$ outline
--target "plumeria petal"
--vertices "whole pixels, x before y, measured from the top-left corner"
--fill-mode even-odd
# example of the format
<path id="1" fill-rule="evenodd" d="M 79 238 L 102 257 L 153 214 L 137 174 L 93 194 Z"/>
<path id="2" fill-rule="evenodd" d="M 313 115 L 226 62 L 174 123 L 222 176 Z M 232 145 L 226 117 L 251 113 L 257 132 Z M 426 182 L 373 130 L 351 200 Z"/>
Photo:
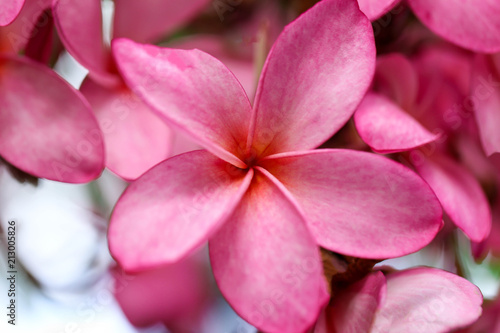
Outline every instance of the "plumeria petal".
<path id="1" fill-rule="evenodd" d="M 401 256 L 419 250 L 432 240 L 442 225 L 442 211 L 437 198 L 425 182 L 409 169 L 386 158 L 369 153 L 356 151 L 323 149 L 312 151 L 280 154 L 268 157 L 260 163 L 285 185 L 303 210 L 309 227 L 318 244 L 330 250 L 347 255 L 364 258 L 384 258 Z"/>
<path id="2" fill-rule="evenodd" d="M 382 95 L 373 93 L 369 93 L 364 99 L 358 108 L 354 116 L 356 127 L 361 138 L 375 151 L 382 153 L 398 152 L 412 149 L 433 141 L 439 138 L 439 136 L 431 133 L 408 114 L 387 98 Z"/>
<path id="3" fill-rule="evenodd" d="M 328 300 L 326 281 L 322 274 L 322 266 L 318 248 L 309 233 L 301 215 L 273 183 L 261 173 L 257 172 L 252 184 L 234 214 L 209 243 L 210 255 L 214 276 L 222 293 L 238 314 L 253 325 L 266 332 L 303 332 L 313 325 L 322 307 Z"/>
<path id="4" fill-rule="evenodd" d="M 106 166 L 112 171 L 124 178 L 130 180 L 135 179 L 152 167 L 168 157 L 172 148 L 172 133 L 166 124 L 147 106 L 134 94 L 127 88 L 123 86 L 108 89 L 99 85 L 87 78 L 83 83 L 80 89 L 90 103 L 99 121 L 105 139 L 106 151 Z"/>
<path id="5" fill-rule="evenodd" d="M 2 57 L 0 59 L 0 103 L 1 107 L 0 118 L 0 153 L 4 159 L 18 168 L 37 177 L 66 182 L 75 183 L 87 182 L 98 177 L 104 166 L 104 149 L 100 130 L 88 104 L 80 94 L 54 72 L 46 67 L 27 59 Z"/>
<path id="6" fill-rule="evenodd" d="M 209 55 L 198 50 L 179 50 L 139 44 L 126 39 L 114 39 L 113 44 L 113 52 L 120 70 L 131 89 L 173 126 L 189 134 L 203 146 L 218 156 L 240 167 L 246 167 L 240 159 L 244 152 L 250 117 L 250 104 L 243 89 L 234 76 L 221 62 Z"/>
<path id="7" fill-rule="evenodd" d="M 478 242 L 484 240 L 489 234 L 491 228 L 492 218 L 488 201 L 479 183 L 469 171 L 457 163 L 443 155 L 435 155 L 431 158 L 419 159 L 418 163 L 414 163 L 415 168 L 425 181 L 429 184 L 436 194 L 446 212 L 457 226 L 464 231 L 467 236 L 473 241 Z"/>
<path id="8" fill-rule="evenodd" d="M 471 95 L 475 97 L 474 101 L 475 115 L 479 129 L 480 138 L 486 153 L 490 155 L 496 152 L 500 152 L 500 132 L 497 125 L 500 124 L 500 88 L 500 53 L 491 56 L 481 55 L 477 55 L 474 62 L 474 68 L 471 85 Z"/>
<path id="9" fill-rule="evenodd" d="M 230 215 L 248 187 L 252 176 L 252 171 L 245 173 L 205 151 L 201 150 L 184 154 L 171 158 L 151 169 L 129 186 L 117 203 L 112 216 L 108 236 L 111 253 L 125 270 L 134 271 L 166 263 L 172 263 L 182 258 L 203 243 Z"/>
<path id="10" fill-rule="evenodd" d="M 386 279 L 382 272 L 376 272 L 369 275 L 362 280 L 357 282 L 333 297 L 333 303 L 326 309 L 329 325 L 333 328 L 332 332 L 344 332 L 348 333 L 363 332 L 369 332 L 378 309 L 383 303 L 385 299 L 386 289 Z"/>
<path id="11" fill-rule="evenodd" d="M 153 0 L 144 0 L 140 1 L 132 0 L 115 0 L 115 7 L 113 31 L 114 37 L 124 37 L 129 38 L 137 42 L 146 43 L 153 42 L 168 33 L 193 17 L 209 4 L 212 0 L 185 0 L 181 2 L 177 1 Z"/>
<path id="12" fill-rule="evenodd" d="M 254 106 L 253 123 L 250 131 L 254 137 L 249 142 L 257 154 L 269 155 L 274 153 L 313 148 L 325 141 L 341 127 L 352 115 L 365 93 L 372 79 L 375 59 L 375 48 L 371 24 L 359 10 L 356 1 L 350 0 L 321 1 L 288 26 L 283 31 L 270 52 L 261 76 Z"/>
<path id="13" fill-rule="evenodd" d="M 434 268 L 416 268 L 389 274 L 387 278 L 387 289 L 386 300 L 380 308 L 373 325 L 372 332 L 407 332 L 411 333 L 422 332 L 448 332 L 452 330 L 472 323 L 481 315 L 482 296 L 478 288 L 466 280 L 454 274 Z"/>
<path id="14" fill-rule="evenodd" d="M 9 24 L 15 20 L 15 19 L 19 14 L 24 4 L 25 0 L 1 0 L 0 3 L 0 26 L 5 26 Z"/>
<path id="15" fill-rule="evenodd" d="M 400 0 L 357 0 L 361 11 L 372 21 L 376 20 L 388 12 L 398 4 L 402 1 Z"/>
<path id="16" fill-rule="evenodd" d="M 95 80 L 102 84 L 110 86 L 119 83 L 119 79 L 113 72 L 113 63 L 109 47 L 105 46 L 103 41 L 101 3 L 99 0 L 80 1 L 64 0 L 54 0 L 53 5 L 54 18 L 59 35 L 65 47 L 72 56 L 81 64 L 90 71 L 89 75 Z"/>
<path id="17" fill-rule="evenodd" d="M 492 53 L 500 51 L 500 15 L 500 3 L 496 0 L 470 1 L 454 0 L 408 0 L 412 9 L 419 19 L 436 34 L 460 46 L 474 51 Z"/>
<path id="18" fill-rule="evenodd" d="M 404 56 L 398 53 L 393 53 L 391 54 L 383 55 L 378 57 L 377 60 L 376 70 L 374 80 L 374 90 L 388 97 L 405 110 L 410 110 L 415 104 L 419 87 L 419 82 L 418 75 L 412 63 Z"/>

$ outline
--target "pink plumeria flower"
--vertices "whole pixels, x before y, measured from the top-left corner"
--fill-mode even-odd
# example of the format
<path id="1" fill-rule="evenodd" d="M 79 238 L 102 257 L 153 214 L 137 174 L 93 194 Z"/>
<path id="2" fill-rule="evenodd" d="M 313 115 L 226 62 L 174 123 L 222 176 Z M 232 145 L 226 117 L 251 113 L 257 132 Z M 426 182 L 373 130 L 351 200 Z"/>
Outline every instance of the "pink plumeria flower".
<path id="1" fill-rule="evenodd" d="M 412 151 L 408 160 L 435 192 L 444 209 L 456 226 L 463 230 L 472 241 L 480 242 L 488 236 L 491 226 L 491 213 L 488 201 L 478 181 L 470 171 L 451 157 L 448 147 L 452 145 L 454 130 L 463 130 L 465 122 L 472 119 L 471 110 L 467 111 L 464 107 L 465 94 L 469 83 L 467 78 L 470 68 L 469 58 L 454 49 L 432 47 L 421 52 L 412 62 L 400 54 L 392 54 L 381 56 L 378 60 L 374 83 L 374 91 L 368 93 L 359 107 L 354 117 L 357 130 L 363 140 L 375 151 L 381 153 L 392 153 L 410 151 L 426 144 L 431 148 Z"/>
<path id="2" fill-rule="evenodd" d="M 216 59 L 198 50 L 179 50 L 139 44 L 125 39 L 115 40 L 113 46 L 118 65 L 130 87 L 170 124 L 188 133 L 208 150 L 190 152 L 171 158 L 151 169 L 129 186 L 115 207 L 108 234 L 111 253 L 125 270 L 134 271 L 178 261 L 208 240 L 214 276 L 222 293 L 239 315 L 265 332 L 302 332 L 311 327 L 321 309 L 329 299 L 318 247 L 357 257 L 376 258 L 396 257 L 416 251 L 430 242 L 442 226 L 441 209 L 435 196 L 422 179 L 400 164 L 370 153 L 345 150 L 312 150 L 341 128 L 351 116 L 370 84 L 375 64 L 375 48 L 371 25 L 353 0 L 326 0 L 320 2 L 285 28 L 270 52 L 263 69 L 253 107 L 232 73 Z"/>
<path id="3" fill-rule="evenodd" d="M 338 293 L 322 315 L 317 323 L 314 333 L 361 332 L 373 333 L 380 332 L 406 332 L 411 333 L 424 332 L 428 333 L 447 332 L 470 324 L 477 320 L 481 314 L 482 295 L 478 288 L 467 280 L 448 272 L 433 268 L 421 267 L 391 273 L 386 275 L 380 271 L 374 272 Z"/>
<path id="4" fill-rule="evenodd" d="M 422 23 L 440 37 L 461 47 L 474 51 L 485 53 L 494 53 L 500 51 L 500 1 L 494 0 L 472 1 L 452 0 L 407 0 L 408 3 L 412 10 Z M 371 20 L 375 20 L 386 14 L 402 1 L 400 0 L 358 0 L 361 9 Z"/>
<path id="5" fill-rule="evenodd" d="M 99 127 L 89 105 L 81 95 L 51 69 L 26 57 L 19 57 L 16 53 L 24 49 L 38 32 L 40 27 L 36 26 L 39 17 L 48 5 L 47 1 L 28 0 L 14 22 L 5 27 L 0 27 L 0 140 L 0 156 L 9 163 L 25 172 L 40 178 L 72 183 L 88 182 L 98 177 L 104 168 L 104 149 Z"/>
<path id="6" fill-rule="evenodd" d="M 103 132 L 106 146 L 106 167 L 124 179 L 133 180 L 150 168 L 174 153 L 175 137 L 171 129 L 158 119 L 151 109 L 133 94 L 123 81 L 121 72 L 116 67 L 113 51 L 103 40 L 102 8 L 100 0 L 81 1 L 65 0 L 53 0 L 53 8 L 56 26 L 64 46 L 73 57 L 89 71 L 89 75 L 84 81 L 80 89 L 92 106 Z M 149 0 L 145 1 L 127 0 L 116 0 L 112 24 L 113 38 L 127 37 L 140 42 L 151 42 L 170 32 L 202 10 L 207 4 L 209 0 L 193 0 L 181 2 L 168 0 Z"/>

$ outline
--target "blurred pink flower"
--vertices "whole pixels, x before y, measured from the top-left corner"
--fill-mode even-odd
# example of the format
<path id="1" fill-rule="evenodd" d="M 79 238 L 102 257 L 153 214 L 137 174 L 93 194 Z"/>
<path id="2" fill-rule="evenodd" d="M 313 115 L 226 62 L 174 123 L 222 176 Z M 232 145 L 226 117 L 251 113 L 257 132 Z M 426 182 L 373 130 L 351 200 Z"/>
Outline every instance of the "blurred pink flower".
<path id="1" fill-rule="evenodd" d="M 472 118 L 472 106 L 468 104 L 468 95 L 470 64 L 470 57 L 461 50 L 440 46 L 432 46 L 423 50 L 410 61 L 401 54 L 390 54 L 379 57 L 372 92 L 368 93 L 356 112 L 354 117 L 357 130 L 363 140 L 375 151 L 382 153 L 391 153 L 409 151 L 409 161 L 423 178 L 435 192 L 444 209 L 456 226 L 463 230 L 472 241 L 480 242 L 488 236 L 491 226 L 491 211 L 486 197 L 478 181 L 468 169 L 452 157 L 455 132 L 465 132 Z"/>
<path id="2" fill-rule="evenodd" d="M 18 51 L 25 50 L 31 41 L 35 40 L 43 27 L 40 23 L 39 18 L 49 6 L 49 1 L 28 0 L 15 20 L 7 26 L 0 28 L 0 143 L 0 155 L 9 163 L 25 172 L 37 177 L 72 183 L 88 182 L 98 177 L 104 167 L 104 149 L 99 127 L 89 105 L 81 95 L 51 69 L 26 57 L 17 56 Z"/>
<path id="3" fill-rule="evenodd" d="M 321 316 L 316 326 L 314 333 L 386 332 L 447 332 L 471 324 L 481 316 L 482 295 L 478 288 L 463 278 L 448 272 L 433 268 L 420 267 L 391 273 L 385 275 L 379 271 L 372 273 L 363 279 L 351 285 L 337 294 Z"/>
<path id="4" fill-rule="evenodd" d="M 403 255 L 417 250 L 428 244 L 441 227 L 441 209 L 433 193 L 421 179 L 408 169 L 383 157 L 368 153 L 345 150 L 310 150 L 325 141 L 345 124 L 369 87 L 374 69 L 375 49 L 371 25 L 353 0 L 326 0 L 320 2 L 284 29 L 268 56 L 261 76 L 253 109 L 240 84 L 221 62 L 198 50 L 185 51 L 139 44 L 123 39 L 115 40 L 113 46 L 115 57 L 128 85 L 172 126 L 189 134 L 209 151 L 190 152 L 171 158 L 151 169 L 130 185 L 115 207 L 108 234 L 111 253 L 125 270 L 132 271 L 178 261 L 209 239 L 210 256 L 215 278 L 225 298 L 244 319 L 266 332 L 301 332 L 310 327 L 329 298 L 321 263 L 318 245 L 334 251 L 358 257 L 383 258 Z"/>

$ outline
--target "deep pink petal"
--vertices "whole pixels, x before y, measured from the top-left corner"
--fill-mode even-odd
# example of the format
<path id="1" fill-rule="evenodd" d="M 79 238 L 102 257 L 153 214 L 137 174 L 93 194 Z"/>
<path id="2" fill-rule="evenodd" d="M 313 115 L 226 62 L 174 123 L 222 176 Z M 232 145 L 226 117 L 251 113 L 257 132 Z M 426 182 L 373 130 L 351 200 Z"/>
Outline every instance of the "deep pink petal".
<path id="1" fill-rule="evenodd" d="M 500 53 L 492 56 L 480 55 L 475 56 L 474 68 L 471 85 L 471 96 L 475 97 L 474 101 L 475 115 L 479 130 L 481 140 L 486 154 L 490 155 L 496 152 L 500 152 L 500 131 L 497 129 L 500 124 Z"/>
<path id="2" fill-rule="evenodd" d="M 412 63 L 404 56 L 398 53 L 392 53 L 377 57 L 377 62 L 374 80 L 374 90 L 379 93 L 388 97 L 397 104 L 404 110 L 411 110 L 415 104 L 419 87 L 419 82 L 418 75 Z"/>
<path id="3" fill-rule="evenodd" d="M 416 15 L 423 23 L 435 33 L 444 38 L 460 46 L 474 51 L 492 53 L 500 51 L 500 6 L 500 2 L 496 0 L 468 1 L 455 0 L 408 0 L 409 4 Z"/>
<path id="4" fill-rule="evenodd" d="M 13 22 L 20 12 L 24 4 L 25 0 L 0 0 L 0 26 L 5 26 Z"/>
<path id="5" fill-rule="evenodd" d="M 398 152 L 412 149 L 436 140 L 439 136 L 430 132 L 407 113 L 387 98 L 382 95 L 373 93 L 369 93 L 363 100 L 355 113 L 354 118 L 357 130 L 362 139 L 375 151 L 382 153 Z"/>
<path id="6" fill-rule="evenodd" d="M 250 118 L 250 104 L 243 89 L 234 76 L 221 62 L 209 55 L 198 50 L 179 50 L 139 44 L 126 39 L 114 39 L 113 44 L 113 51 L 120 70 L 131 89 L 173 126 L 182 130 L 189 134 L 203 146 L 221 158 L 241 167 L 246 167 L 240 159 L 244 152 Z"/>
<path id="7" fill-rule="evenodd" d="M 303 332 L 314 324 L 320 310 L 329 298 L 323 273 L 319 249 L 310 235 L 301 215 L 274 184 L 258 171 L 248 191 L 230 219 L 209 242 L 210 255 L 214 275 L 221 292 L 238 314 L 253 325 L 266 332 L 272 333 Z"/>
<path id="8" fill-rule="evenodd" d="M 362 280 L 357 282 L 333 297 L 333 301 L 327 308 L 327 319 L 333 332 L 344 333 L 369 332 L 378 309 L 384 302 L 386 291 L 386 280 L 382 272 L 374 272 Z"/>
<path id="9" fill-rule="evenodd" d="M 124 37 L 129 38 L 137 42 L 146 43 L 154 42 L 161 37 L 185 24 L 192 18 L 210 4 L 212 0 L 187 0 L 181 1 L 159 0 L 144 0 L 140 1 L 132 0 L 115 0 L 115 7 L 113 31 L 114 37 Z"/>
<path id="10" fill-rule="evenodd" d="M 366 17 L 360 12 L 355 0 L 328 0 L 320 2 L 286 27 L 274 45 L 265 64 L 260 80 L 254 107 L 254 123 L 251 130 L 254 134 L 253 145 L 256 154 L 270 154 L 316 147 L 326 140 L 340 128 L 352 115 L 371 82 L 374 70 L 375 50 L 372 27 Z"/>
<path id="11" fill-rule="evenodd" d="M 166 124 L 147 106 L 134 94 L 125 87 L 110 88 L 108 89 L 97 84 L 90 79 L 86 79 L 80 89 L 92 106 L 103 132 L 106 146 L 106 166 L 116 174 L 128 180 L 135 179 L 155 165 L 169 157 L 172 149 L 173 140 L 172 133 Z"/>
<path id="12" fill-rule="evenodd" d="M 398 4 L 402 1 L 400 0 L 357 0 L 361 11 L 372 21 L 376 20 L 388 12 Z"/>
<path id="13" fill-rule="evenodd" d="M 101 1 L 97 0 L 80 1 L 66 0 L 53 0 L 53 10 L 55 22 L 60 37 L 65 47 L 72 56 L 81 64 L 89 70 L 89 74 L 92 78 L 100 83 L 108 86 L 118 84 L 119 79 L 113 72 L 113 64 L 110 49 L 104 45 L 102 27 Z"/>
<path id="14" fill-rule="evenodd" d="M 435 155 L 431 160 L 430 158 L 419 160 L 419 163 L 414 163 L 415 168 L 425 181 L 429 184 L 436 194 L 446 212 L 457 226 L 464 231 L 467 236 L 472 240 L 476 242 L 482 241 L 489 235 L 492 219 L 488 201 L 479 183 L 470 172 L 449 158 L 443 155 Z"/>
<path id="15" fill-rule="evenodd" d="M 0 153 L 4 159 L 18 168 L 32 175 L 53 180 L 74 183 L 88 182 L 99 176 L 104 166 L 104 150 L 101 132 L 89 105 L 80 94 L 54 72 L 46 67 L 25 58 L 10 58 L 0 56 L 0 143 Z"/>
<path id="16" fill-rule="evenodd" d="M 108 236 L 111 253 L 125 270 L 134 271 L 162 264 L 178 261 L 208 239 L 231 214 L 248 187 L 252 176 L 252 171 L 244 173 L 206 151 L 199 150 L 171 158 L 151 169 L 129 186 L 117 203 L 111 218 Z"/>
<path id="17" fill-rule="evenodd" d="M 332 251 L 352 256 L 366 258 L 384 258 L 401 256 L 419 250 L 432 240 L 442 225 L 442 211 L 439 202 L 429 187 L 422 179 L 409 169 L 384 157 L 369 153 L 356 151 L 323 149 L 308 152 L 281 154 L 268 157 L 260 163 L 281 181 L 296 199 L 299 205 L 303 210 L 309 227 L 318 244 Z"/>
<path id="18" fill-rule="evenodd" d="M 371 331 L 378 332 L 406 332 L 410 333 L 423 332 L 448 332 L 452 330 L 472 323 L 481 315 L 482 296 L 478 288 L 468 281 L 454 274 L 434 268 L 416 268 L 393 273 L 387 276 L 387 289 L 386 300 L 380 308 Z"/>

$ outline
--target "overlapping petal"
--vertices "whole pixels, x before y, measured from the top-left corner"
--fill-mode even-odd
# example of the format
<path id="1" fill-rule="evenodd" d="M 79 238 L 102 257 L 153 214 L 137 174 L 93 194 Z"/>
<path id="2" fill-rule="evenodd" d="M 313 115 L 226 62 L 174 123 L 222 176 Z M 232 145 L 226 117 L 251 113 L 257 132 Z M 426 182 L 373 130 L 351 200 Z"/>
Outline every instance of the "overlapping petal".
<path id="1" fill-rule="evenodd" d="M 356 127 L 361 138 L 375 151 L 382 153 L 398 152 L 412 149 L 436 140 L 439 136 L 430 132 L 407 113 L 381 94 L 370 93 L 363 99 L 354 116 Z"/>
<path id="2" fill-rule="evenodd" d="M 80 89 L 91 105 L 100 124 L 104 136 L 106 148 L 106 165 L 109 169 L 125 179 L 135 179 L 152 167 L 167 158 L 172 150 L 173 134 L 166 124 L 146 105 L 126 87 L 106 88 L 99 85 L 87 78 L 83 83 Z"/>
<path id="3" fill-rule="evenodd" d="M 144 0 L 140 1 L 132 0 L 115 0 L 115 9 L 113 31 L 114 37 L 124 37 L 129 38 L 137 42 L 146 43 L 153 42 L 178 27 L 206 7 L 212 1 L 208 0 L 185 0 L 181 2 L 177 1 L 155 0 Z"/>
<path id="4" fill-rule="evenodd" d="M 129 186 L 114 209 L 108 234 L 111 253 L 124 269 L 131 271 L 177 261 L 196 248 L 210 237 L 231 214 L 250 184 L 253 171 L 243 172 L 205 151 L 194 151 L 171 158 L 151 169 Z"/>
<path id="5" fill-rule="evenodd" d="M 408 0 L 410 6 L 419 19 L 436 34 L 460 46 L 474 51 L 481 52 L 492 53 L 500 51 L 500 15 L 500 3 L 496 0 L 469 1 L 453 0 Z"/>
<path id="6" fill-rule="evenodd" d="M 326 281 L 322 274 L 322 266 L 318 248 L 309 233 L 301 215 L 275 184 L 258 170 L 249 190 L 230 219 L 209 242 L 210 256 L 215 278 L 222 293 L 239 315 L 265 332 L 303 332 L 313 325 L 321 309 L 328 299 Z"/>
<path id="7" fill-rule="evenodd" d="M 60 37 L 65 47 L 72 56 L 81 64 L 90 71 L 89 75 L 95 80 L 104 85 L 111 86 L 119 83 L 119 78 L 114 74 L 113 61 L 109 47 L 105 46 L 103 41 L 101 3 L 99 0 L 80 1 L 64 0 L 53 0 L 53 11 L 56 25 Z"/>
<path id="8" fill-rule="evenodd" d="M 471 93 L 475 98 L 474 103 L 475 115 L 479 129 L 481 141 L 486 154 L 491 155 L 496 152 L 500 152 L 500 132 L 497 125 L 500 124 L 500 88 L 500 53 L 492 56 L 482 55 L 477 55 L 474 62 L 474 68 L 471 85 Z"/>
<path id="9" fill-rule="evenodd" d="M 243 89 L 232 73 L 218 60 L 207 54 L 197 50 L 179 50 L 139 44 L 125 39 L 118 39 L 113 41 L 113 51 L 120 70 L 129 87 L 151 107 L 173 126 L 189 134 L 206 148 L 221 158 L 241 167 L 246 167 L 241 160 L 244 152 L 250 118 L 250 103 Z"/>
<path id="10" fill-rule="evenodd" d="M 303 210 L 308 226 L 319 245 L 338 253 L 363 258 L 384 258 L 401 256 L 419 250 L 432 240 L 442 225 L 442 210 L 437 198 L 425 182 L 413 172 L 402 165 L 380 156 L 363 152 L 343 150 L 325 150 L 305 152 L 287 153 L 268 157 L 260 163 L 285 185 Z"/>
<path id="11" fill-rule="evenodd" d="M 472 323 L 481 315 L 482 296 L 478 288 L 463 278 L 448 272 L 432 268 L 417 268 L 394 273 L 387 275 L 387 289 L 386 300 L 381 306 L 371 329 L 375 332 L 407 332 L 411 333 L 422 332 L 447 332 Z"/>
<path id="12" fill-rule="evenodd" d="M 251 144 L 257 155 L 266 155 L 282 152 L 313 148 L 321 144 L 340 128 L 352 115 L 370 84 L 374 70 L 375 50 L 372 27 L 366 17 L 360 12 L 356 1 L 347 0 L 321 1 L 284 29 L 271 50 L 261 75 L 254 106 Z"/>
<path id="13" fill-rule="evenodd" d="M 398 4 L 399 4 L 401 0 L 357 0 L 361 11 L 372 21 L 376 20 L 388 12 Z"/>
<path id="14" fill-rule="evenodd" d="M 5 26 L 11 23 L 19 14 L 24 4 L 25 0 L 1 0 L 0 3 L 0 26 Z"/>
<path id="15" fill-rule="evenodd" d="M 98 177 L 104 166 L 104 149 L 100 130 L 88 104 L 80 94 L 51 70 L 35 62 L 25 59 L 2 56 L 0 60 L 0 128 L 0 155 L 10 163 L 22 170 L 37 177 L 66 182 L 75 183 L 87 182 Z"/>
<path id="16" fill-rule="evenodd" d="M 431 187 L 437 196 L 444 209 L 453 221 L 472 241 L 479 242 L 488 237 L 491 228 L 492 218 L 488 201 L 479 183 L 470 172 L 457 163 L 443 155 L 434 155 L 433 157 L 419 160 L 419 163 L 414 163 L 415 168 L 422 177 Z"/>

